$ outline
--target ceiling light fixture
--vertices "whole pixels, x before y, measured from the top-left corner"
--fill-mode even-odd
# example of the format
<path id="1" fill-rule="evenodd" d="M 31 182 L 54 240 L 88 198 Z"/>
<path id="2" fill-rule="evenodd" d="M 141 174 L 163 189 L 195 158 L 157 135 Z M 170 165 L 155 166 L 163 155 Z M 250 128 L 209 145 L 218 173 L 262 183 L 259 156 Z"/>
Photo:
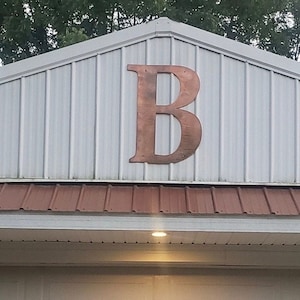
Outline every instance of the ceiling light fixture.
<path id="1" fill-rule="evenodd" d="M 168 234 L 166 232 L 158 231 L 154 232 L 152 234 L 153 237 L 164 237 Z"/>

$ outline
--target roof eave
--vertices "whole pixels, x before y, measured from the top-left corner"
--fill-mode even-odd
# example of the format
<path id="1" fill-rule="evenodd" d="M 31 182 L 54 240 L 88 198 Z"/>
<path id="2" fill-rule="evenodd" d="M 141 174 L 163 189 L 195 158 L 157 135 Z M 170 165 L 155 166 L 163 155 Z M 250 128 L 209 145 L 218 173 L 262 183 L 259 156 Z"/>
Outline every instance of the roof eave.
<path id="1" fill-rule="evenodd" d="M 103 53 L 152 38 L 157 37 L 166 37 L 170 36 L 190 42 L 203 47 L 212 51 L 218 52 L 240 60 L 249 61 L 258 65 L 269 69 L 273 69 L 291 76 L 295 76 L 300 78 L 300 71 L 299 63 L 285 57 L 281 56 L 262 50 L 244 44 L 182 23 L 175 22 L 167 18 L 160 18 L 151 22 L 128 28 L 66 47 L 60 49 L 4 66 L 0 68 L 0 83 L 9 80 L 26 75 L 27 76 L 33 73 L 39 72 L 78 60 L 84 59 L 99 54 Z"/>
<path id="2" fill-rule="evenodd" d="M 25 241 L 56 241 L 122 243 L 130 243 L 201 244 L 207 244 L 234 245 L 238 244 L 267 245 L 300 245 L 300 226 L 299 217 L 247 216 L 182 216 L 117 214 L 94 214 L 46 213 L 18 211 L 20 212 L 2 212 L 0 220 L 0 240 Z M 152 231 L 167 231 L 167 237 L 163 239 L 158 239 L 151 236 Z"/>

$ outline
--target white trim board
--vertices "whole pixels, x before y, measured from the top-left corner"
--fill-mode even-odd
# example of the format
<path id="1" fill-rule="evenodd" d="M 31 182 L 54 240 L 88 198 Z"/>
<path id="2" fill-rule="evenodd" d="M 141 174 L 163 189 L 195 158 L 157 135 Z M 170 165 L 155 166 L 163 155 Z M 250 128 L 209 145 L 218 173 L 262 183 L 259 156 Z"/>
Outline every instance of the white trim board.
<path id="1" fill-rule="evenodd" d="M 146 231 L 161 230 L 187 232 L 235 232 L 240 233 L 244 232 L 267 233 L 295 233 L 300 234 L 300 221 L 299 217 L 277 217 L 255 216 L 251 217 L 245 216 L 199 216 L 191 217 L 179 216 L 175 217 L 148 215 L 133 216 L 111 215 L 100 215 L 82 214 L 78 215 L 64 214 L 48 214 L 30 213 L 2 212 L 0 215 L 0 229 L 34 229 L 57 230 L 107 230 Z"/>
<path id="2" fill-rule="evenodd" d="M 256 65 L 282 73 L 300 78 L 300 68 L 299 63 L 288 58 L 255 48 L 233 40 L 181 23 L 175 22 L 167 18 L 161 18 L 151 22 L 132 27 L 92 39 L 34 57 L 0 67 L 0 83 L 43 71 L 103 53 L 142 41 L 157 37 L 174 37 L 199 46 L 209 50 L 233 57 L 250 63 Z"/>
<path id="3" fill-rule="evenodd" d="M 228 244 L 233 245 L 240 244 L 263 245 L 300 245 L 300 218 L 272 217 L 252 217 L 214 216 L 188 217 L 148 216 L 96 215 L 82 214 L 78 215 L 64 214 L 48 214 L 7 212 L 0 215 L 0 240 L 5 241 L 59 241 L 109 243 L 138 243 L 142 244 L 151 243 L 178 244 Z M 167 237 L 163 239 L 153 238 L 150 233 L 158 230 L 167 232 Z"/>

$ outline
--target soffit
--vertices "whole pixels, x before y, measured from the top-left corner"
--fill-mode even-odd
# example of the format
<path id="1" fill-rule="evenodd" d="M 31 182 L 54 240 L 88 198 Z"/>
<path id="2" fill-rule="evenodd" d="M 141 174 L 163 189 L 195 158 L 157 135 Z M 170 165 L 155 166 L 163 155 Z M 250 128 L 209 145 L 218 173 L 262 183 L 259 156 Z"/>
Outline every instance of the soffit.
<path id="1" fill-rule="evenodd" d="M 300 248 L 296 246 L 276 246 L 222 245 L 173 245 L 157 244 L 153 245 L 149 244 L 144 245 L 136 244 L 108 244 L 86 243 L 73 243 L 17 242 L 13 243 L 9 242 L 0 242 L 0 265 L 19 266 L 51 266 L 56 268 L 59 266 L 91 266 L 96 267 L 98 271 L 103 269 L 104 265 L 110 267 L 115 266 L 119 273 L 122 266 L 127 267 L 127 274 L 129 266 L 146 266 L 148 271 L 153 267 L 157 266 L 161 272 L 169 273 L 172 270 L 168 267 L 181 267 L 177 270 L 182 274 L 186 272 L 182 267 L 188 267 L 188 272 L 192 272 L 198 268 L 225 268 L 228 273 L 228 267 L 273 269 L 272 272 L 275 272 L 274 268 L 280 268 L 281 273 L 283 268 L 294 269 L 300 269 L 300 262 L 299 258 Z"/>

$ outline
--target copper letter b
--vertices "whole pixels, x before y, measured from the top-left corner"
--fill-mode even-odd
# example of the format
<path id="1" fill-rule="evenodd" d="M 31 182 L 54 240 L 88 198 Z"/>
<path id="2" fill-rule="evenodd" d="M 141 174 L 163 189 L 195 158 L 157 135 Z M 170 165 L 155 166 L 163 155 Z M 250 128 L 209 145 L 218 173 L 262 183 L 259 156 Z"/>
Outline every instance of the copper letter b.
<path id="1" fill-rule="evenodd" d="M 200 86 L 200 82 L 196 73 L 190 69 L 182 66 L 154 65 L 128 65 L 128 70 L 136 72 L 138 77 L 137 104 L 137 129 L 136 152 L 129 162 L 145 162 L 153 164 L 160 164 L 175 163 L 183 160 L 192 155 L 199 145 L 201 138 L 201 125 L 196 115 L 181 108 L 189 104 L 195 100 Z M 166 114 L 173 115 L 179 121 L 181 128 L 181 139 L 178 147 L 173 153 L 166 155 L 159 155 L 155 154 L 155 130 L 156 114 Z M 158 73 L 167 73 L 174 74 L 180 82 L 180 91 L 176 100 L 169 105 L 156 105 L 156 99 L 157 77 Z"/>

